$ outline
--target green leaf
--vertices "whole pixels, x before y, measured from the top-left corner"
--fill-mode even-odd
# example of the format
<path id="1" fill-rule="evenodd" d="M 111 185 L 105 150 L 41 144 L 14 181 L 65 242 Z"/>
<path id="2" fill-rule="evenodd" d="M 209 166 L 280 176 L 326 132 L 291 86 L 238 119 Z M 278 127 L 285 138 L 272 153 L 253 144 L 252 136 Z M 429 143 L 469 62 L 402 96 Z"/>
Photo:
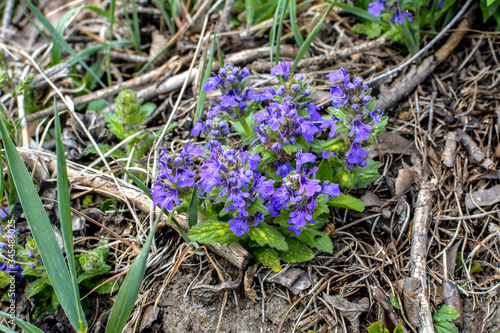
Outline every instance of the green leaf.
<path id="1" fill-rule="evenodd" d="M 391 294 L 390 300 L 393 307 L 399 309 L 400 311 L 401 307 L 402 306 L 400 306 L 398 298 L 395 296 L 397 295 Z"/>
<path id="2" fill-rule="evenodd" d="M 67 265 L 54 233 L 46 212 L 25 165 L 9 135 L 2 118 L 0 121 L 0 131 L 9 167 L 18 195 L 29 225 L 45 266 L 48 276 L 65 312 L 73 327 L 77 331 L 81 330 L 78 314 L 78 309 L 76 308 L 77 300 L 70 284 L 71 278 Z"/>
<path id="3" fill-rule="evenodd" d="M 194 226 L 198 223 L 199 201 L 197 185 L 195 185 L 191 198 L 189 206 L 188 215 L 188 224 L 191 229 Z"/>
<path id="4" fill-rule="evenodd" d="M 457 311 L 451 307 L 450 307 L 446 305 L 442 305 L 441 307 L 437 309 L 437 312 L 432 315 L 432 316 L 434 323 L 448 321 L 452 321 L 458 318 L 459 315 Z"/>
<path id="5" fill-rule="evenodd" d="M 208 61 L 204 61 L 203 67 L 206 65 L 206 69 L 203 73 L 200 86 L 194 120 L 196 121 L 199 117 L 200 119 L 206 98 L 206 93 L 204 89 L 203 90 L 203 85 L 207 79 L 211 74 L 213 62 L 215 50 L 215 45 L 216 35 L 214 31 L 214 36 L 210 50 Z M 224 64 L 220 64 L 221 68 Z"/>
<path id="6" fill-rule="evenodd" d="M 340 196 L 332 199 L 328 202 L 329 205 L 335 207 L 345 208 L 360 212 L 363 212 L 365 207 L 363 203 L 363 202 L 356 198 L 347 195 L 341 194 Z"/>
<path id="7" fill-rule="evenodd" d="M 358 169 L 358 178 L 354 186 L 354 189 L 366 188 L 369 185 L 380 178 L 382 176 L 378 173 L 378 169 L 382 163 L 376 161 L 370 160 L 366 166 Z"/>
<path id="8" fill-rule="evenodd" d="M 301 235 L 297 236 L 298 239 L 309 246 L 317 249 L 324 252 L 331 253 L 333 252 L 333 244 L 329 236 L 324 233 L 306 226 L 301 229 Z"/>
<path id="9" fill-rule="evenodd" d="M 370 327 L 367 328 L 368 333 L 389 333 L 389 331 L 388 329 L 383 327 L 383 325 L 381 321 L 373 323 Z"/>
<path id="10" fill-rule="evenodd" d="M 316 36 L 319 32 L 324 21 L 326 17 L 333 7 L 336 4 L 337 0 L 334 0 L 319 21 L 301 46 L 294 62 L 291 68 L 290 72 L 294 72 L 294 71 L 298 64 L 305 54 L 314 40 Z"/>
<path id="11" fill-rule="evenodd" d="M 205 221 L 194 226 L 189 232 L 189 237 L 193 240 L 200 242 L 207 243 L 214 243 L 225 244 L 229 245 L 237 241 L 239 238 L 234 232 L 230 230 L 230 226 L 228 222 Z"/>
<path id="12" fill-rule="evenodd" d="M 127 155 L 122 151 L 118 149 L 112 152 L 109 156 L 113 158 L 120 159 L 126 159 Z M 113 148 L 110 145 L 98 143 L 98 146 L 102 153 L 105 154 Z M 93 145 L 86 147 L 84 151 L 86 153 L 98 155 L 98 153 L 96 149 Z"/>
<path id="13" fill-rule="evenodd" d="M 459 333 L 459 331 L 456 325 L 452 322 L 448 321 L 443 321 L 445 322 L 436 322 L 434 323 L 434 327 L 435 333 Z"/>
<path id="14" fill-rule="evenodd" d="M 382 25 L 378 23 L 371 22 L 367 22 L 365 23 L 358 23 L 354 25 L 353 25 L 352 29 L 359 34 L 363 34 L 367 36 L 369 39 L 373 39 L 379 37 L 382 33 Z"/>
<path id="15" fill-rule="evenodd" d="M 11 277 L 11 274 L 8 273 L 4 271 L 0 271 L 0 290 L 4 288 L 10 284 L 9 278 Z"/>
<path id="16" fill-rule="evenodd" d="M 26 333 L 44 333 L 42 330 L 35 326 L 20 319 L 14 318 L 14 322 Z M 8 320 L 12 319 L 10 315 L 6 312 L 0 311 L 0 316 Z"/>
<path id="17" fill-rule="evenodd" d="M 269 38 L 270 38 L 270 61 L 272 65 L 279 62 L 280 51 L 281 37 L 282 30 L 284 18 L 285 17 L 288 0 L 278 0 L 278 4 L 275 12 Z M 273 62 L 274 47 L 276 44 L 276 60 L 277 61 Z M 279 22 L 277 21 L 279 17 Z M 293 72 L 293 69 L 290 71 Z"/>
<path id="18" fill-rule="evenodd" d="M 130 178 L 136 186 L 140 189 L 152 200 L 153 198 L 150 190 L 138 177 L 124 167 L 123 165 L 119 164 L 122 169 Z"/>
<path id="19" fill-rule="evenodd" d="M 87 324 L 80 301 L 80 296 L 75 263 L 72 222 L 71 207 L 69 189 L 69 182 L 67 172 L 67 167 L 64 146 L 62 140 L 60 121 L 56 101 L 54 101 L 55 108 L 54 112 L 55 122 L 56 148 L 57 164 L 57 190 L 58 208 L 61 230 L 62 235 L 71 278 L 71 283 L 73 290 L 75 301 L 75 307 L 77 308 L 81 331 L 86 330 Z"/>
<path id="20" fill-rule="evenodd" d="M 304 41 L 301 34 L 297 20 L 296 8 L 296 4 L 297 0 L 290 0 L 290 7 L 289 5 L 290 11 L 290 22 L 293 33 L 296 43 L 301 47 L 304 42 Z"/>
<path id="21" fill-rule="evenodd" d="M 261 263 L 275 272 L 280 272 L 282 269 L 280 263 L 280 258 L 277 251 L 275 249 L 267 247 L 250 248 L 251 252 L 255 258 L 257 264 Z"/>
<path id="22" fill-rule="evenodd" d="M 383 24 L 383 22 L 380 18 L 375 16 L 360 8 L 352 6 L 342 3 L 337 3 L 336 6 L 343 9 L 348 12 L 357 16 L 375 23 L 382 24 Z"/>
<path id="23" fill-rule="evenodd" d="M 50 282 L 48 278 L 44 277 L 45 278 L 40 278 L 36 280 L 27 286 L 26 291 L 26 297 L 31 298 L 38 294 L 42 291 L 48 286 L 50 286 Z"/>
<path id="24" fill-rule="evenodd" d="M 163 214 L 159 213 L 151 229 L 147 239 L 141 252 L 134 260 L 121 286 L 110 314 L 106 328 L 106 333 L 111 333 L 122 332 L 127 322 L 140 290 L 144 277 L 147 259 L 157 226 Z"/>
<path id="25" fill-rule="evenodd" d="M 478 273 L 482 271 L 482 267 L 481 266 L 478 262 L 474 262 L 470 270 L 470 272 L 471 274 Z"/>
<path id="26" fill-rule="evenodd" d="M 102 212 L 106 212 L 106 211 L 110 210 L 111 206 L 117 206 L 117 201 L 114 199 L 108 199 L 103 202 L 101 209 Z"/>
<path id="27" fill-rule="evenodd" d="M 294 263 L 306 261 L 310 260 L 314 257 L 314 253 L 305 245 L 301 242 L 295 238 L 286 238 L 288 245 L 288 251 L 278 251 L 279 257 L 284 261 L 288 263 Z"/>
<path id="28" fill-rule="evenodd" d="M 111 266 L 104 264 L 98 270 L 91 272 L 82 272 L 78 277 L 78 283 L 80 283 L 85 280 L 88 279 L 101 275 L 107 272 L 111 269 Z"/>
<path id="29" fill-rule="evenodd" d="M 399 322 L 397 327 L 394 329 L 394 333 L 405 333 L 405 332 L 401 325 L 401 322 Z"/>
<path id="30" fill-rule="evenodd" d="M 489 6 L 494 3 L 495 0 L 487 0 L 487 6 Z"/>
<path id="31" fill-rule="evenodd" d="M 483 16 L 483 23 L 484 23 L 492 16 L 496 13 L 500 5 L 500 0 L 493 0 L 490 4 L 488 0 L 480 0 L 480 6 Z"/>
<path id="32" fill-rule="evenodd" d="M 315 178 L 323 181 L 327 181 L 331 182 L 333 177 L 332 167 L 331 166 L 328 159 L 323 159 L 319 165 Z"/>
<path id="33" fill-rule="evenodd" d="M 261 246 L 267 245 L 278 250 L 288 250 L 288 246 L 284 236 L 274 227 L 266 223 L 261 223 L 254 227 L 250 227 L 250 231 L 247 233 L 250 238 Z"/>

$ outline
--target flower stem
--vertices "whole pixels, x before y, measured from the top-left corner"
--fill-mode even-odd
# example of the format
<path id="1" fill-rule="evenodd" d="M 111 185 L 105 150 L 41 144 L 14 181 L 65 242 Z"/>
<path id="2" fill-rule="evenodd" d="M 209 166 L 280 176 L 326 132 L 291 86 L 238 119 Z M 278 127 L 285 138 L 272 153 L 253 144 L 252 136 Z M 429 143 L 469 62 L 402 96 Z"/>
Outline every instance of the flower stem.
<path id="1" fill-rule="evenodd" d="M 247 123 L 245 118 L 243 117 L 242 117 L 238 119 L 238 120 L 242 126 L 245 132 L 247 137 L 249 137 L 251 135 L 251 131 L 250 128 Z"/>

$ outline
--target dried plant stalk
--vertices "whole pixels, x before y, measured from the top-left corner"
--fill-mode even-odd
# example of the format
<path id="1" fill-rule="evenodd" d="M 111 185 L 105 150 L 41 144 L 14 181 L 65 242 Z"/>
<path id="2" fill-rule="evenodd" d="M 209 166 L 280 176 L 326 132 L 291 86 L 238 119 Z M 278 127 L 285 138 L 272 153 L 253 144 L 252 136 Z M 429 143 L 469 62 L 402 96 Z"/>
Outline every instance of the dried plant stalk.
<path id="1" fill-rule="evenodd" d="M 432 317 L 428 298 L 427 275 L 427 236 L 431 220 L 430 216 L 432 207 L 432 197 L 435 190 L 435 180 L 422 184 L 418 195 L 416 205 L 417 206 L 413 222 L 411 245 L 410 277 L 405 278 L 403 285 L 403 292 L 405 303 L 405 311 L 409 320 L 413 326 L 418 327 L 420 333 L 434 333 Z"/>
<path id="2" fill-rule="evenodd" d="M 445 147 L 442 156 L 442 161 L 445 166 L 449 168 L 453 168 L 455 160 L 457 150 L 457 146 L 458 136 L 456 132 L 448 132 L 446 136 L 445 143 Z"/>

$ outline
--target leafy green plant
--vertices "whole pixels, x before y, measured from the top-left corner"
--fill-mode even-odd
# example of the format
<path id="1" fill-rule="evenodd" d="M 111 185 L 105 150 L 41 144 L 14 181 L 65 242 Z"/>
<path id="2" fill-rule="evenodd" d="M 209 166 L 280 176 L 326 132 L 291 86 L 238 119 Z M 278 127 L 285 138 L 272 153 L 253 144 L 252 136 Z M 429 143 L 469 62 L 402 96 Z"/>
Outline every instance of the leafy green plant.
<path id="1" fill-rule="evenodd" d="M 272 68 L 271 75 L 278 78 L 279 86 L 265 88 L 262 94 L 256 93 L 252 87 L 246 87 L 245 80 L 250 70 L 227 64 L 205 82 L 203 88 L 207 93 L 219 88 L 222 94 L 208 113 L 206 122 L 198 118 L 192 130 L 193 137 L 205 133 L 207 144 L 199 147 L 189 141 L 180 152 L 162 150 L 158 158 L 159 172 L 151 190 L 154 203 L 169 211 L 189 203 L 191 211 L 196 212 L 194 197 L 199 199 L 198 210 L 206 217 L 205 221 L 197 224 L 190 222 L 189 238 L 197 242 L 229 244 L 239 241 L 254 255 L 257 261 L 277 271 L 281 271 L 281 261 L 291 263 L 311 260 L 315 251 L 332 252 L 333 247 L 330 237 L 321 231 L 329 219 L 331 206 L 363 211 L 365 207 L 360 200 L 343 193 L 355 188 L 364 188 L 379 178 L 377 162 L 365 160 L 367 155 L 363 148 L 374 143 L 380 132 L 384 130 L 387 120 L 378 109 L 374 109 L 374 100 L 370 95 L 371 91 L 358 76 L 350 80 L 345 68 L 326 76 L 338 84 L 330 88 L 332 104 L 330 116 L 320 116 L 303 75 L 292 73 L 290 62 L 283 62 Z M 236 150 L 225 145 L 231 122 L 248 146 Z M 194 167 L 194 158 L 202 157 L 203 163 L 198 169 Z M 314 135 L 325 131 L 323 136 L 333 138 L 328 141 Z M 261 103 L 267 99 L 269 103 L 264 109 Z M 199 172 L 199 182 L 194 180 Z"/>
<path id="2" fill-rule="evenodd" d="M 441 305 L 437 310 L 432 316 L 434 325 L 434 329 L 436 333 L 458 333 L 459 331 L 453 321 L 458 318 L 459 314 L 455 309 L 446 305 Z"/>
<path id="3" fill-rule="evenodd" d="M 118 96 L 115 101 L 115 112 L 109 112 L 105 114 L 108 127 L 113 134 L 121 141 L 133 136 L 138 132 L 143 121 L 153 113 L 156 107 L 155 103 L 148 103 L 141 105 L 136 93 L 130 90 L 124 89 Z M 114 151 L 111 156 L 117 158 L 124 158 L 131 154 L 136 143 L 143 141 L 141 146 L 135 150 L 132 158 L 139 160 L 149 148 L 155 139 L 155 134 L 145 133 L 136 136 L 131 140 L 129 140 L 126 147 L 127 155 L 119 150 Z M 99 144 L 99 148 L 104 153 L 112 149 L 111 145 Z M 97 154 L 95 147 L 89 146 L 84 152 Z"/>

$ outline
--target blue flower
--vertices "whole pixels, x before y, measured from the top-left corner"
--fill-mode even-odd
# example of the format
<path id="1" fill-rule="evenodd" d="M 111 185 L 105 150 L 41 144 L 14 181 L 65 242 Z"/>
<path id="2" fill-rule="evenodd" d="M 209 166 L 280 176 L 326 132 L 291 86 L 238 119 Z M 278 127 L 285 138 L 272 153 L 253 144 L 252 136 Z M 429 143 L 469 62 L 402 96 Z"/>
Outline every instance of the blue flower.
<path id="1" fill-rule="evenodd" d="M 289 61 L 285 61 L 280 63 L 276 66 L 272 68 L 270 73 L 272 77 L 273 76 L 274 76 L 282 75 L 287 82 L 290 76 L 291 63 Z"/>
<path id="2" fill-rule="evenodd" d="M 370 136 L 372 129 L 371 125 L 366 125 L 362 122 L 360 118 L 356 118 L 353 122 L 349 136 L 352 137 L 354 136 L 354 142 L 359 142 L 368 140 Z"/>
<path id="3" fill-rule="evenodd" d="M 237 107 L 239 103 L 238 102 L 242 100 L 242 97 L 237 94 L 236 93 L 234 89 L 229 89 L 226 94 L 221 96 L 220 99 L 222 101 L 222 105 L 228 107 Z"/>
<path id="4" fill-rule="evenodd" d="M 266 87 L 268 88 L 264 88 L 264 89 L 261 95 L 260 94 L 260 99 L 261 101 L 272 100 L 276 94 L 275 90 L 271 87 Z"/>
<path id="5" fill-rule="evenodd" d="M 277 169 L 276 175 L 281 177 L 284 178 L 292 171 L 293 171 L 293 168 L 291 163 L 280 160 L 279 160 L 275 162 Z"/>
<path id="6" fill-rule="evenodd" d="M 337 108 L 345 103 L 349 100 L 349 96 L 348 95 L 342 87 L 338 86 L 331 86 L 330 89 L 330 94 L 327 98 L 332 99 L 332 104 L 334 108 Z"/>
<path id="7" fill-rule="evenodd" d="M 409 21 L 413 21 L 413 19 L 412 15 L 409 11 L 398 8 L 397 8 L 394 15 L 394 16 L 395 17 L 390 20 L 395 23 L 402 24 L 406 21 L 404 20 L 407 19 Z"/>
<path id="8" fill-rule="evenodd" d="M 339 81 L 339 80 L 346 84 L 349 83 L 349 75 L 343 66 L 338 72 L 331 73 L 326 75 L 329 79 L 332 82 Z"/>
<path id="9" fill-rule="evenodd" d="M 234 232 L 237 236 L 242 236 L 244 233 L 249 231 L 249 229 L 247 221 L 247 217 L 240 214 L 237 215 L 237 216 L 228 221 L 230 225 L 230 230 Z"/>
<path id="10" fill-rule="evenodd" d="M 208 78 L 204 84 L 203 83 L 203 88 L 206 93 L 208 93 L 217 89 L 217 85 L 219 85 L 224 86 L 224 82 L 218 74 L 212 73 L 214 76 Z"/>
<path id="11" fill-rule="evenodd" d="M 315 162 L 317 158 L 316 155 L 315 155 L 311 153 L 303 153 L 303 151 L 301 150 L 299 150 L 296 155 L 296 169 L 299 173 L 305 163 L 313 163 Z"/>
<path id="12" fill-rule="evenodd" d="M 385 8 L 385 1 L 383 0 L 376 0 L 378 1 L 371 2 L 368 6 L 368 13 L 369 13 L 377 17 L 380 16 L 382 10 L 383 11 Z"/>
<path id="13" fill-rule="evenodd" d="M 364 160 L 367 156 L 367 152 L 361 147 L 361 143 L 355 142 L 351 145 L 351 149 L 346 153 L 346 161 L 352 164 L 357 165 L 363 166 L 366 165 L 366 161 Z"/>
<path id="14" fill-rule="evenodd" d="M 173 202 L 176 206 L 181 204 L 178 198 L 179 194 L 177 190 L 173 188 L 162 182 L 154 182 L 151 190 L 151 194 L 153 198 L 154 205 L 159 205 L 160 207 L 171 211 L 174 207 Z"/>
<path id="15" fill-rule="evenodd" d="M 5 213 L 9 211 L 9 207 L 7 206 L 3 207 L 1 207 L 0 210 L 0 218 L 5 218 L 9 215 L 7 213 Z"/>

